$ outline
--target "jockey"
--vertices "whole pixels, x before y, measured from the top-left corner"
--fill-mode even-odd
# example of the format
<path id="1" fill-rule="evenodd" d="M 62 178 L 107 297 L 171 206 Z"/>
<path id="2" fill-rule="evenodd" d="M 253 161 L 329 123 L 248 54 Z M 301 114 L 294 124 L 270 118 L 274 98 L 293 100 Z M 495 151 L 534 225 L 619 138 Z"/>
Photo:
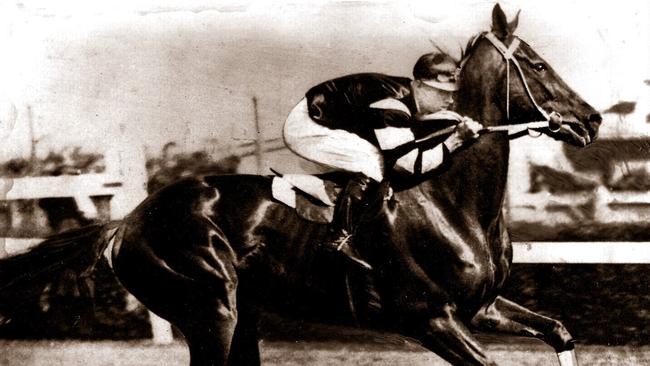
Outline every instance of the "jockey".
<path id="1" fill-rule="evenodd" d="M 284 125 L 283 131 L 285 142 L 291 151 L 306 159 L 336 170 L 356 173 L 345 188 L 337 209 L 337 213 L 326 245 L 344 253 L 349 259 L 366 268 L 371 268 L 350 245 L 353 223 L 351 215 L 367 202 L 366 192 L 379 190 L 369 188 L 385 181 L 385 169 L 402 169 L 414 174 L 429 171 L 441 165 L 449 155 L 465 143 L 477 138 L 482 125 L 466 117 L 462 117 L 450 110 L 457 87 L 456 78 L 458 67 L 454 59 L 443 53 L 429 53 L 419 58 L 412 71 L 415 80 L 375 73 L 365 73 L 348 75 L 319 84 L 310 89 L 289 115 Z M 453 133 L 437 146 L 418 145 L 412 128 L 432 119 L 454 120 L 458 124 Z M 385 167 L 385 152 L 407 146 L 406 151 L 396 161 L 395 166 Z"/>

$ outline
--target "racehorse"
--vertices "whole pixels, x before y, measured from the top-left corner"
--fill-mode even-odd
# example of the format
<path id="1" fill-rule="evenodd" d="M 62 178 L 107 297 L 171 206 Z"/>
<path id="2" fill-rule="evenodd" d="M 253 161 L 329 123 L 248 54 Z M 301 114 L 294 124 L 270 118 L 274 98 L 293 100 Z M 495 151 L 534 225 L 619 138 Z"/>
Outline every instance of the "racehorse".
<path id="1" fill-rule="evenodd" d="M 317 245 L 327 232 L 327 225 L 308 221 L 271 197 L 271 176 L 233 175 L 185 179 L 153 193 L 121 222 L 89 227 L 49 239 L 30 252 L 0 262 L 0 289 L 22 277 L 72 264 L 85 276 L 111 240 L 113 270 L 123 285 L 147 307 L 176 326 L 184 335 L 190 351 L 190 365 L 260 365 L 256 316 L 260 308 L 275 308 L 306 316 L 314 312 L 335 313 L 345 311 L 332 300 L 347 292 L 339 274 L 354 270 L 325 259 Z M 421 344 L 454 365 L 495 365 L 470 330 L 496 331 L 539 338 L 554 348 L 562 366 L 576 363 L 572 336 L 559 321 L 542 316 L 498 295 L 512 264 L 512 247 L 505 224 L 503 210 L 509 154 L 509 134 L 490 131 L 455 156 L 445 168 L 394 184 L 395 194 L 381 204 L 381 214 L 366 218 L 355 240 L 355 247 L 374 269 L 365 275 L 376 296 L 373 310 L 358 318 L 361 325 L 387 329 L 419 340 Z M 548 118 L 548 110 L 561 114 L 566 123 L 554 129 L 538 129 L 553 138 L 584 147 L 596 138 L 601 116 L 565 84 L 546 62 L 514 34 L 519 16 L 509 23 L 498 4 L 493 10 L 492 29 L 473 38 L 463 55 L 457 111 L 490 127 L 521 124 Z M 364 305 L 349 288 L 358 313 L 364 314 Z"/>

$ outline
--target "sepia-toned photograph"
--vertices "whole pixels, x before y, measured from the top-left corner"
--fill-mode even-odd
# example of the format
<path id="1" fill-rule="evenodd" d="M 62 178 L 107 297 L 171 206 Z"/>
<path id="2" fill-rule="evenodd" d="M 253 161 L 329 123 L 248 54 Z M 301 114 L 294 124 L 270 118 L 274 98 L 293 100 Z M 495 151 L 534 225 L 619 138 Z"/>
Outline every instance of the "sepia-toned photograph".
<path id="1" fill-rule="evenodd" d="M 0 366 L 64 366 L 515 365 L 650 365 L 650 3 L 643 1 L 594 2 L 583 0 L 334 1 L 157 0 L 83 1 L 7 0 L 0 3 L 0 207 Z"/>

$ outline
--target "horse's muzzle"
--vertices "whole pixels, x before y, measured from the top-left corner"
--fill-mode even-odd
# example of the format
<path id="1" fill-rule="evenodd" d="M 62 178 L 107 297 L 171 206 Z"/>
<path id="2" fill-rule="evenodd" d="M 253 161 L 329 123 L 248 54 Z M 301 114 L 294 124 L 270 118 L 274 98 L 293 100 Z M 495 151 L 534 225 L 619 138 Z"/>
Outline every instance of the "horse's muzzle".
<path id="1" fill-rule="evenodd" d="M 590 115 L 586 119 L 586 125 L 587 129 L 592 141 L 596 139 L 598 132 L 600 126 L 602 122 L 602 117 L 599 113 L 595 113 Z"/>

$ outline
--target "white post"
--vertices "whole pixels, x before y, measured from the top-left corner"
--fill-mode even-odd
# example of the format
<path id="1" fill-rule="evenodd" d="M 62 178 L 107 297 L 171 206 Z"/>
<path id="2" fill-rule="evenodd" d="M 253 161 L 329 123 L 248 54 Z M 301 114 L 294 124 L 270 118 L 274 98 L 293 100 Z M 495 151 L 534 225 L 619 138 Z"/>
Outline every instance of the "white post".
<path id="1" fill-rule="evenodd" d="M 146 161 L 143 144 L 128 136 L 125 132 L 125 126 L 121 123 L 120 128 L 120 143 L 106 154 L 106 163 L 107 173 L 115 177 L 119 177 L 122 183 L 122 194 L 114 196 L 111 200 L 111 217 L 117 217 L 122 218 L 132 211 L 135 207 L 147 197 L 147 193 L 146 186 L 147 182 Z"/>
<path id="2" fill-rule="evenodd" d="M 13 185 L 13 179 L 0 179 L 0 200 L 5 201 L 7 194 L 11 189 Z M 6 248 L 6 238 L 0 238 L 0 259 L 8 257 L 8 254 Z"/>
<path id="3" fill-rule="evenodd" d="M 609 191 L 606 187 L 601 186 L 596 189 L 595 194 L 594 204 L 595 212 L 594 216 L 595 221 L 602 223 L 611 222 L 615 215 L 609 208 L 610 198 L 611 195 Z"/>
<path id="4" fill-rule="evenodd" d="M 6 239 L 4 238 L 0 238 L 0 260 L 9 256 L 7 251 L 6 250 Z"/>
<path id="5" fill-rule="evenodd" d="M 511 141 L 510 146 L 510 152 L 508 176 L 505 203 L 506 223 L 511 221 L 516 218 L 511 216 L 512 212 L 521 211 L 521 207 L 530 203 L 525 200 L 529 197 L 530 184 L 530 167 L 528 158 L 529 154 L 527 149 L 527 145 L 529 138 L 523 138 L 523 139 Z"/>
<path id="6" fill-rule="evenodd" d="M 152 331 L 152 336 L 154 344 L 169 344 L 173 342 L 173 335 L 171 326 L 168 322 L 163 319 L 159 317 L 154 313 L 148 310 Z"/>
<path id="7" fill-rule="evenodd" d="M 147 197 L 147 190 L 146 186 L 147 182 L 146 161 L 143 144 L 130 137 L 126 132 L 126 126 L 120 123 L 120 143 L 106 154 L 106 161 L 107 173 L 114 176 L 119 177 L 122 184 L 121 194 L 114 196 L 111 200 L 111 217 L 117 217 L 122 218 L 129 214 L 133 209 Z M 172 330 L 171 326 L 168 322 L 149 311 L 149 316 L 152 330 L 154 344 L 167 344 L 173 341 Z"/>
<path id="8" fill-rule="evenodd" d="M 7 140 L 14 129 L 18 114 L 17 109 L 14 103 L 7 99 L 7 95 L 2 94 L 0 97 L 0 143 L 3 143 Z M 11 189 L 13 180 L 9 179 L 0 179 L 0 200 L 5 200 L 7 194 Z M 8 255 L 6 248 L 6 242 L 5 238 L 0 238 L 0 258 L 6 258 Z"/>

